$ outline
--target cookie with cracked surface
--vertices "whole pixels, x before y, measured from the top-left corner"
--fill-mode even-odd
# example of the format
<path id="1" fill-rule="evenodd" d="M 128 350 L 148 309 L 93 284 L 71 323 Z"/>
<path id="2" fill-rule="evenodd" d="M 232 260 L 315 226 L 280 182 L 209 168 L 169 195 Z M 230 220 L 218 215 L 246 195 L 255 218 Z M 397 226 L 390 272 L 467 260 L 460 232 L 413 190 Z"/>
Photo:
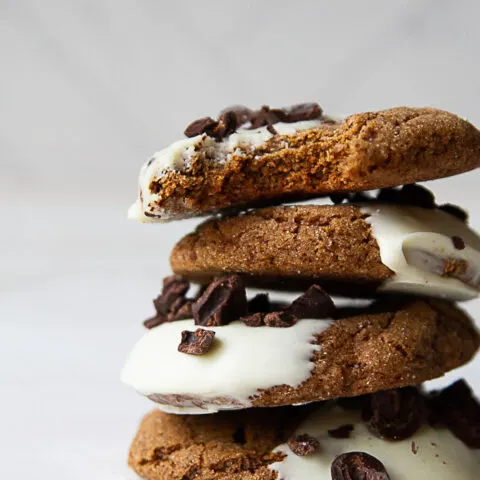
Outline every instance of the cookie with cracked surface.
<path id="1" fill-rule="evenodd" d="M 154 155 L 141 170 L 139 179 L 140 189 L 138 201 L 131 207 L 130 216 L 141 221 L 164 221 L 206 214 L 210 212 L 264 205 L 343 192 L 368 190 L 406 184 L 449 176 L 472 170 L 480 165 L 480 132 L 468 122 L 448 112 L 430 108 L 399 107 L 382 111 L 354 114 L 339 122 L 330 121 L 324 117 L 291 123 L 275 123 L 273 131 L 269 125 L 252 130 L 243 128 L 220 140 L 205 133 L 175 143 Z"/>
<path id="2" fill-rule="evenodd" d="M 291 480 L 320 479 L 331 480 L 330 470 L 353 452 L 382 474 L 378 478 L 404 479 L 417 477 L 418 471 L 430 478 L 441 478 L 445 480 L 477 479 L 480 462 L 480 451 L 442 424 L 428 425 L 429 410 L 421 391 L 408 387 L 351 399 L 347 402 L 322 402 L 306 406 L 265 409 L 251 409 L 234 412 L 222 412 L 213 416 L 171 415 L 158 411 L 150 412 L 143 420 L 129 452 L 129 466 L 144 478 L 151 480 L 184 480 L 198 478 L 205 480 L 273 480 L 287 478 Z M 354 462 L 360 479 L 364 462 Z M 372 428 L 372 421 L 382 424 L 381 432 Z M 477 419 L 473 423 L 471 430 L 475 429 Z M 348 462 L 342 467 L 350 467 Z"/>
<path id="3" fill-rule="evenodd" d="M 142 421 L 129 453 L 129 466 L 142 477 L 151 480 L 182 480 L 198 478 L 204 480 L 274 480 L 278 475 L 273 471 L 269 470 L 268 466 L 285 457 L 283 453 L 273 453 L 273 449 L 287 440 L 295 428 L 307 412 L 308 408 L 291 408 L 270 409 L 267 416 L 263 410 L 254 409 L 232 412 L 221 412 L 213 416 L 183 415 L 171 415 L 158 411 L 151 412 Z"/>
<path id="4" fill-rule="evenodd" d="M 417 384 L 439 376 L 469 361 L 476 352 L 479 342 L 478 333 L 468 316 L 452 304 L 442 300 L 395 297 L 384 299 L 364 308 L 338 308 L 336 315 L 337 319 L 300 319 L 292 326 L 281 328 L 265 326 L 248 326 L 239 319 L 225 326 L 203 327 L 215 331 L 215 344 L 206 354 L 199 356 L 187 355 L 178 351 L 177 347 L 182 331 L 195 329 L 193 319 L 166 323 L 152 329 L 137 343 L 129 357 L 122 372 L 122 381 L 157 403 L 161 410 L 176 413 L 208 413 L 228 409 L 290 405 L 370 393 L 379 390 Z"/>
<path id="5" fill-rule="evenodd" d="M 242 275 L 246 284 L 270 286 L 275 289 L 281 288 L 301 289 L 315 281 L 327 290 L 350 296 L 373 293 L 377 290 L 443 297 L 452 300 L 465 300 L 477 297 L 480 289 L 480 237 L 457 217 L 437 208 L 427 208 L 370 202 L 362 204 L 278 206 L 252 211 L 242 215 L 208 220 L 176 244 L 170 258 L 173 271 L 201 283 L 214 276 L 235 273 Z"/>

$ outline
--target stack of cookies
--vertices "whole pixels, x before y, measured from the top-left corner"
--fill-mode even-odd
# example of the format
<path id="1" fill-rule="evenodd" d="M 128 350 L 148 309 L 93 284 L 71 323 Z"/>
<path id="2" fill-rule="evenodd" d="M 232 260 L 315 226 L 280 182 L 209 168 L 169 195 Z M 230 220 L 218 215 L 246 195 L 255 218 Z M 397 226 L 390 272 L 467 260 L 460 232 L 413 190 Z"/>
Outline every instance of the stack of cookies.
<path id="1" fill-rule="evenodd" d="M 162 222 L 203 215 L 213 216 L 176 244 L 170 256 L 173 275 L 164 280 L 162 291 L 154 301 L 155 315 L 144 322 L 147 331 L 131 352 L 121 376 L 124 382 L 157 404 L 158 408 L 144 417 L 130 450 L 129 466 L 148 480 L 237 480 L 478 479 L 480 470 L 480 406 L 464 380 L 441 391 L 427 393 L 422 384 L 470 361 L 479 347 L 479 336 L 472 321 L 455 302 L 477 298 L 480 290 L 480 237 L 468 227 L 466 212 L 451 204 L 438 205 L 432 193 L 415 183 L 453 175 L 480 167 L 480 131 L 453 114 L 434 109 L 396 108 L 339 119 L 326 116 L 317 104 L 303 104 L 284 109 L 235 107 L 222 111 L 217 119 L 206 117 L 191 123 L 185 131 L 186 138 L 155 154 L 140 171 L 140 194 L 129 215 L 143 222 Z M 330 197 L 328 204 L 304 203 L 313 197 Z"/>

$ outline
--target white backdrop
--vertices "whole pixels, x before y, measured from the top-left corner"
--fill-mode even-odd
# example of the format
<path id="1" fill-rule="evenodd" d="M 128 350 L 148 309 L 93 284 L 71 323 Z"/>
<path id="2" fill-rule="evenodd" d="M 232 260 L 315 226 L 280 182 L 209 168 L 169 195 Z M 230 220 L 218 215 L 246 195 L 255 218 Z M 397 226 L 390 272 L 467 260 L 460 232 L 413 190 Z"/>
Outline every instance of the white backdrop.
<path id="1" fill-rule="evenodd" d="M 119 383 L 118 376 L 126 353 L 143 331 L 141 321 L 153 312 L 150 301 L 157 293 L 163 276 L 168 273 L 168 254 L 175 241 L 195 225 L 195 220 L 159 226 L 142 226 L 125 220 L 126 209 L 136 196 L 136 177 L 141 164 L 152 152 L 179 138 L 188 122 L 234 103 L 283 105 L 303 101 L 318 101 L 328 113 L 347 113 L 396 105 L 435 106 L 451 110 L 480 125 L 478 47 L 480 39 L 479 2 L 424 0 L 398 1 L 245 1 L 45 0 L 0 0 L 0 291 L 0 377 L 1 387 L 0 434 L 1 478 L 118 479 L 128 475 L 125 466 L 126 451 L 139 419 L 151 405 Z M 430 184 L 441 202 L 455 202 L 470 208 L 472 226 L 480 228 L 477 172 Z M 465 374 L 480 392 L 478 361 L 449 375 L 444 382 Z M 471 314 L 480 313 L 479 301 L 467 304 Z"/>

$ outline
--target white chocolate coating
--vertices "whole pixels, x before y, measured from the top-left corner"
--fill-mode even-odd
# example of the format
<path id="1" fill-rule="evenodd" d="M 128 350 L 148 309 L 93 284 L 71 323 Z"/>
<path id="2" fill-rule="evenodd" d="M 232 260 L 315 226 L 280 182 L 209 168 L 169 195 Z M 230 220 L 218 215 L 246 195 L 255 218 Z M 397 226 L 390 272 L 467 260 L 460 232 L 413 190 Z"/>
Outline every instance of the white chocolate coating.
<path id="1" fill-rule="evenodd" d="M 348 411 L 336 406 L 331 409 L 320 409 L 309 417 L 297 430 L 296 434 L 307 433 L 318 439 L 320 443 L 320 450 L 303 458 L 293 454 L 287 444 L 283 444 L 275 449 L 288 455 L 283 461 L 272 464 L 270 468 L 278 473 L 279 480 L 331 480 L 330 470 L 332 461 L 339 455 L 346 452 L 359 451 L 371 454 L 383 463 L 391 480 L 475 480 L 479 478 L 480 466 L 480 451 L 470 449 L 445 429 L 434 429 L 424 425 L 411 438 L 401 441 L 389 441 L 380 439 L 371 434 L 356 411 Z M 329 436 L 327 431 L 346 424 L 353 424 L 354 428 L 348 439 L 336 439 Z M 415 442 L 416 454 L 412 452 L 412 441 Z"/>
<path id="2" fill-rule="evenodd" d="M 253 150 L 263 144 L 273 136 L 264 126 L 253 130 L 242 128 L 219 142 L 206 134 L 184 139 L 176 142 L 164 149 L 154 154 L 142 168 L 139 177 L 139 186 L 143 201 L 139 198 L 130 208 L 128 214 L 129 218 L 144 222 L 159 222 L 170 219 L 168 213 L 156 207 L 152 211 L 157 217 L 150 217 L 145 215 L 145 211 L 150 212 L 149 205 L 153 206 L 158 199 L 158 194 L 151 192 L 150 187 L 151 182 L 161 178 L 167 171 L 184 171 L 188 170 L 193 153 L 205 152 L 207 158 L 219 163 L 224 162 L 230 158 L 232 154 L 242 154 L 240 149 Z M 320 127 L 324 122 L 326 118 L 315 120 L 302 121 L 291 123 L 275 123 L 275 130 L 282 135 L 290 135 L 300 131 Z"/>
<path id="3" fill-rule="evenodd" d="M 161 410 L 171 413 L 187 413 L 192 414 L 211 413 L 222 409 L 245 408 L 251 406 L 251 398 L 258 390 L 284 384 L 295 387 L 309 378 L 313 365 L 311 359 L 314 352 L 321 348 L 317 345 L 313 345 L 314 335 L 325 331 L 331 324 L 332 320 L 319 320 L 303 319 L 290 328 L 249 327 L 240 321 L 235 321 L 226 326 L 216 327 L 200 327 L 216 331 L 214 345 L 208 353 L 198 356 L 182 353 L 177 350 L 183 329 L 193 331 L 197 328 L 192 319 L 166 323 L 152 329 L 136 344 L 126 363 L 122 373 L 122 381 L 144 395 L 181 395 L 194 400 L 183 399 L 180 406 L 160 405 Z"/>
<path id="4" fill-rule="evenodd" d="M 366 220 L 372 227 L 373 234 L 379 246 L 382 263 L 396 274 L 379 288 L 384 291 L 393 291 L 440 297 L 455 301 L 472 299 L 479 295 L 480 283 L 480 237 L 459 219 L 438 209 L 427 209 L 411 206 L 402 206 L 383 204 L 363 204 L 359 206 L 363 212 L 370 215 Z M 445 261 L 465 261 L 467 268 L 461 279 L 442 276 Z M 456 249 L 452 240 L 453 235 L 460 237 L 465 243 L 465 249 Z"/>

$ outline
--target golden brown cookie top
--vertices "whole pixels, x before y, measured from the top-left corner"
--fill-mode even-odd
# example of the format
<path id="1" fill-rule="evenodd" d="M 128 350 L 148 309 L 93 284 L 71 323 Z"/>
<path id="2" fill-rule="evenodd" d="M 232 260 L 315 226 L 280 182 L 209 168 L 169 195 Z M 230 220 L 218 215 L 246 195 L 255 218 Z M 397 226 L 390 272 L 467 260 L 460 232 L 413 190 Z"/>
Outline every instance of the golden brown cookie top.
<path id="1" fill-rule="evenodd" d="M 321 480 L 346 478 L 329 474 L 335 470 L 362 473 L 362 466 L 373 467 L 379 478 L 390 478 L 381 473 L 415 479 L 419 471 L 431 473 L 435 478 L 472 480 L 477 478 L 480 461 L 478 427 L 478 403 L 465 382 L 459 381 L 440 392 L 427 394 L 414 387 L 383 391 L 370 395 L 333 402 L 312 404 L 306 406 L 254 409 L 200 416 L 182 415 L 170 415 L 157 411 L 152 412 L 144 418 L 130 449 L 129 464 L 140 476 L 153 480 L 166 480 L 198 478 L 205 480 L 270 480 L 286 478 L 293 480 L 317 479 Z M 355 452 L 356 458 L 351 458 L 349 452 Z"/>
<path id="2" fill-rule="evenodd" d="M 264 113 L 259 128 L 250 129 L 243 126 L 234 130 L 225 123 L 205 120 L 187 133 L 204 132 L 175 143 L 154 155 L 141 170 L 139 199 L 130 211 L 131 216 L 142 221 L 161 221 L 201 215 L 220 210 L 228 210 L 338 193 L 382 188 L 455 175 L 478 167 L 480 163 L 480 132 L 471 124 L 451 113 L 430 108 L 399 107 L 387 110 L 355 114 L 337 122 L 317 111 L 305 117 L 290 117 L 297 121 L 287 122 L 288 118 L 277 113 L 271 121 L 272 109 Z M 257 126 L 252 120 L 248 125 Z"/>
<path id="3" fill-rule="evenodd" d="M 157 309 L 156 324 L 149 321 L 146 325 L 150 329 L 136 345 L 127 361 L 122 374 L 122 381 L 157 403 L 163 411 L 179 413 L 207 413 L 227 409 L 244 409 L 253 406 L 273 406 L 290 405 L 362 394 L 407 385 L 413 385 L 442 375 L 446 372 L 467 362 L 478 349 L 478 335 L 471 321 L 460 309 L 445 301 L 410 298 L 389 298 L 364 308 L 335 308 L 327 294 L 318 286 L 312 287 L 289 305 L 274 303 L 258 299 L 247 302 L 245 294 L 231 278 L 218 279 L 203 292 L 191 307 L 193 319 L 177 320 L 173 306 L 180 303 L 174 287 L 168 284 L 156 302 Z M 212 342 L 207 349 L 183 349 L 184 333 L 197 330 L 214 333 Z M 199 340 L 192 337 L 193 345 Z"/>
<path id="4" fill-rule="evenodd" d="M 260 209 L 236 216 L 210 219 L 177 243 L 171 254 L 171 265 L 174 272 L 200 282 L 225 274 L 242 274 L 247 285 L 263 285 L 274 289 L 283 288 L 299 290 L 315 282 L 327 289 L 348 297 L 371 295 L 379 291 L 397 292 L 446 298 L 453 300 L 465 300 L 477 297 L 480 290 L 480 238 L 465 222 L 441 208 L 436 208 L 432 198 L 426 208 L 398 203 L 393 204 L 365 201 L 361 204 L 277 206 Z M 412 200 L 412 191 L 425 195 L 426 190 L 410 187 L 404 189 Z M 402 191 L 380 192 L 379 198 L 402 195 Z"/>

